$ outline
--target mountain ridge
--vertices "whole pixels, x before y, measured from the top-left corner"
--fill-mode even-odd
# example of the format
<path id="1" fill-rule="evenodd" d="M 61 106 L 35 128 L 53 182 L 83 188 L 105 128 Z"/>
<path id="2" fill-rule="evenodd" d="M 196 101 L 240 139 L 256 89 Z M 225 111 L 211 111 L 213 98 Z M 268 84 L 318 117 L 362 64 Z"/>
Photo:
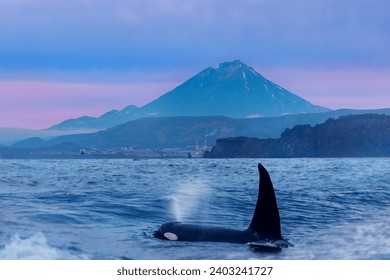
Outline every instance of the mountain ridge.
<path id="1" fill-rule="evenodd" d="M 206 156 L 217 157 L 270 157 L 365 156 L 389 156 L 390 138 L 383 138 L 385 134 L 390 136 L 388 121 L 390 117 L 390 109 L 353 111 L 354 115 L 348 110 L 332 111 L 328 113 L 301 114 L 297 120 L 297 115 L 291 115 L 280 117 L 249 119 L 231 119 L 227 117 L 174 117 L 146 118 L 132 121 L 107 130 L 95 133 L 63 136 L 46 141 L 34 138 L 28 139 L 9 147 L 0 147 L 0 158 L 120 158 L 185 157 L 189 151 L 195 152 L 195 139 L 199 143 L 203 152 L 203 140 L 207 138 L 207 148 L 214 146 L 212 154 L 206 152 Z M 344 116 L 342 121 L 334 120 L 339 116 Z"/>
<path id="2" fill-rule="evenodd" d="M 135 120 L 104 130 L 95 133 L 87 134 L 79 134 L 56 137 L 45 142 L 32 138 L 16 143 L 11 147 L 18 148 L 33 148 L 56 145 L 62 142 L 72 142 L 78 145 L 96 149 L 108 149 L 124 147 L 143 148 L 180 148 L 185 149 L 194 145 L 196 139 L 202 140 L 206 137 L 208 145 L 214 145 L 219 138 L 244 136 L 248 137 L 265 138 L 275 138 L 280 137 L 281 133 L 287 128 L 292 128 L 296 125 L 315 125 L 323 122 L 330 118 L 336 118 L 345 115 L 353 115 L 371 113 L 390 115 L 390 108 L 386 109 L 370 110 L 350 110 L 344 109 L 320 113 L 289 115 L 278 117 L 271 117 L 247 119 L 234 119 L 222 116 L 204 117 L 172 117 L 146 118 Z"/>

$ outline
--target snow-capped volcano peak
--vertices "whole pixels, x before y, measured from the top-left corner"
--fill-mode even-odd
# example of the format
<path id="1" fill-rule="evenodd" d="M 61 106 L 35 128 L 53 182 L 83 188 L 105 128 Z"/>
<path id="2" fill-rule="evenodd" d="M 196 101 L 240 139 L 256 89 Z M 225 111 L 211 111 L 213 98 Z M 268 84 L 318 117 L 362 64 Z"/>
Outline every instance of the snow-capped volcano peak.
<path id="1" fill-rule="evenodd" d="M 179 86 L 150 103 L 140 108 L 129 106 L 121 111 L 113 111 L 105 114 L 98 118 L 88 118 L 91 127 L 108 127 L 131 120 L 145 117 L 184 116 L 226 116 L 234 118 L 240 118 L 274 116 L 281 116 L 286 114 L 309 113 L 328 111 L 328 109 L 314 105 L 263 77 L 251 67 L 238 60 L 225 62 L 216 67 L 208 67 Z M 54 128 L 80 127 L 80 123 L 86 123 L 85 117 L 74 120 L 66 120 Z"/>
<path id="2" fill-rule="evenodd" d="M 221 63 L 218 67 L 208 67 L 181 85 L 154 101 L 140 108 L 138 112 L 147 113 L 153 112 L 158 116 L 191 116 L 222 115 L 243 118 L 249 116 L 279 116 L 285 114 L 302 113 L 326 111 L 327 109 L 322 107 L 316 106 L 295 95 L 263 77 L 252 68 L 239 60 Z"/>

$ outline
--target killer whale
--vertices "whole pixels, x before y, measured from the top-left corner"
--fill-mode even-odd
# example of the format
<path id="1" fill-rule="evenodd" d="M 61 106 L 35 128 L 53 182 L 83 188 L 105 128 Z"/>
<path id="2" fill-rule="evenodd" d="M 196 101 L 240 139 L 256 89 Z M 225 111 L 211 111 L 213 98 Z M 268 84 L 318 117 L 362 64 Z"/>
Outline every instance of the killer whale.
<path id="1" fill-rule="evenodd" d="M 188 224 L 182 223 L 177 221 L 164 223 L 155 231 L 154 236 L 163 240 L 180 241 L 205 241 L 218 242 L 239 243 L 243 244 L 248 243 L 253 243 L 270 244 L 275 247 L 279 248 L 292 246 L 294 245 L 287 241 L 282 236 L 281 231 L 279 211 L 277 205 L 275 194 L 272 182 L 268 172 L 261 163 L 258 164 L 259 178 L 259 188 L 258 197 L 251 223 L 247 229 L 243 230 L 232 229 L 221 227 L 204 225 Z"/>

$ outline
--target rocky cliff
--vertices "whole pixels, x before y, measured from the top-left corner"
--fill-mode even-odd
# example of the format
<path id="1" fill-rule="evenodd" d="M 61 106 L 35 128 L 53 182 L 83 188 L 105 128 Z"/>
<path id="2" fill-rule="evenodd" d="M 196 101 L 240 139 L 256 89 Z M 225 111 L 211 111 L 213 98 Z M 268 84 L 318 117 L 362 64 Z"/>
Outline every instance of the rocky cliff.
<path id="1" fill-rule="evenodd" d="M 211 151 L 206 153 L 205 157 L 215 158 L 238 157 L 351 157 L 390 156 L 390 116 L 374 114 L 367 114 L 363 115 L 353 115 L 341 117 L 336 120 L 332 118 L 327 120 L 325 123 L 314 126 L 306 125 L 298 125 L 291 129 L 286 129 L 279 139 L 261 139 L 241 137 L 218 139 L 216 145 Z"/>

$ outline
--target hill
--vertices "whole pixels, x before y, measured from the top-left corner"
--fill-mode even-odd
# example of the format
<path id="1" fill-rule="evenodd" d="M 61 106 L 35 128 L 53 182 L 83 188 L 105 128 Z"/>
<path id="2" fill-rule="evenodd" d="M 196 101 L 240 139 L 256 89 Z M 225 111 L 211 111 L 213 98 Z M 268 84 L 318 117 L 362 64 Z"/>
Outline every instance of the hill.
<path id="1" fill-rule="evenodd" d="M 57 125 L 50 127 L 49 130 L 74 130 L 83 128 L 88 129 L 95 129 L 95 130 L 108 128 L 134 119 L 133 113 L 139 108 L 133 105 L 130 105 L 122 110 L 113 110 L 105 113 L 99 117 L 95 117 L 85 116 L 79 118 L 66 120 Z"/>

